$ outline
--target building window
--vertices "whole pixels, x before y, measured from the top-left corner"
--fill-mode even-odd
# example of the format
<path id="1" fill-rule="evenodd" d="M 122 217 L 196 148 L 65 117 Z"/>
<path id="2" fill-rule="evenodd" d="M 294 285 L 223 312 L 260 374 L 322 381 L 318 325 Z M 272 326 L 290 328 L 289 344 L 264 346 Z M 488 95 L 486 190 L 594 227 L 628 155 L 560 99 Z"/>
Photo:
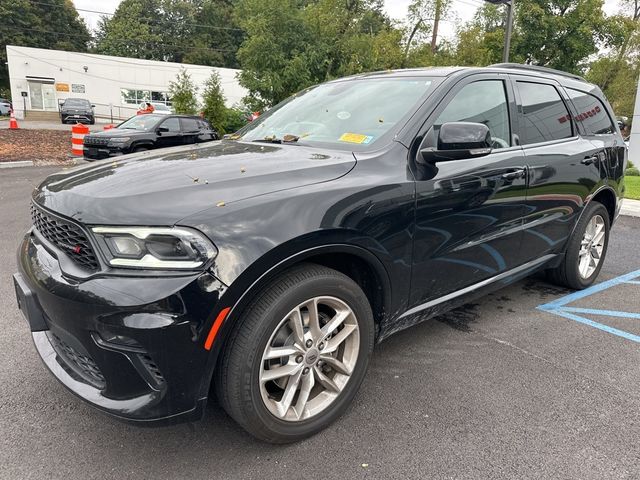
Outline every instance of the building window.
<path id="1" fill-rule="evenodd" d="M 171 104 L 171 100 L 167 92 L 143 90 L 121 88 L 121 103 L 124 104 L 138 105 L 143 102 L 161 103 L 170 106 Z"/>

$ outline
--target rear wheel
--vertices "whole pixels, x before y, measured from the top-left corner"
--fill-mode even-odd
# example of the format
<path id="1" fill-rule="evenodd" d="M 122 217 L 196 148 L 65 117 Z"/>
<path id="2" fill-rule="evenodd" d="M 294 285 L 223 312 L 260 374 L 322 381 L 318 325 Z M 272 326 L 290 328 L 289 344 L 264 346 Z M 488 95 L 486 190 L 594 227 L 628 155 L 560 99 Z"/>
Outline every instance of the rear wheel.
<path id="1" fill-rule="evenodd" d="M 137 146 L 132 149 L 132 152 L 135 153 L 145 151 L 149 150 L 148 149 L 148 147 L 142 146 Z"/>
<path id="2" fill-rule="evenodd" d="M 293 442 L 317 433 L 339 417 L 347 408 L 355 395 L 365 375 L 374 340 L 374 327 L 372 313 L 366 296 L 355 282 L 341 273 L 318 265 L 306 264 L 285 272 L 252 302 L 226 344 L 221 363 L 216 371 L 216 385 L 218 398 L 229 415 L 251 434 L 263 440 L 274 443 Z"/>
<path id="3" fill-rule="evenodd" d="M 549 277 L 555 283 L 574 289 L 583 289 L 590 286 L 596 279 L 602 267 L 606 254 L 609 238 L 610 222 L 607 209 L 598 202 L 592 201 L 586 207 L 569 241 L 563 262 L 556 268 L 549 271 Z"/>

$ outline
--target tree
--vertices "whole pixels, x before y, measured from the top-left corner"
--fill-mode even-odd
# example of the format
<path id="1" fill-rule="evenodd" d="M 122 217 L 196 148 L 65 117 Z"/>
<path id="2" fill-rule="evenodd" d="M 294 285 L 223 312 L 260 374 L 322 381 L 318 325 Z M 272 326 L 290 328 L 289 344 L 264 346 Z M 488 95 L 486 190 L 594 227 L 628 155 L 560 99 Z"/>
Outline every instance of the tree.
<path id="1" fill-rule="evenodd" d="M 198 104 L 196 97 L 197 89 L 190 76 L 184 68 L 182 68 L 177 75 L 175 81 L 170 82 L 169 87 L 169 93 L 174 111 L 179 114 L 194 114 L 197 112 Z"/>
<path id="2" fill-rule="evenodd" d="M 202 111 L 205 117 L 220 135 L 226 133 L 225 128 L 225 124 L 227 117 L 227 109 L 225 105 L 225 100 L 220 83 L 220 77 L 218 72 L 214 71 L 205 83 L 203 94 L 203 107 Z"/>
<path id="3" fill-rule="evenodd" d="M 56 49 L 72 51 L 87 51 L 87 45 L 91 38 L 86 26 L 70 0 L 49 0 L 37 3 L 26 0 L 0 1 L 0 67 L 0 89 L 7 89 L 9 85 L 8 70 L 6 64 L 6 45 L 13 45 Z"/>
<path id="4" fill-rule="evenodd" d="M 96 34 L 95 52 L 104 54 L 182 63 L 192 63 L 231 67 L 237 67 L 236 53 L 242 40 L 242 32 L 233 22 L 233 0 L 123 0 L 112 17 L 105 16 L 100 20 Z"/>
<path id="5" fill-rule="evenodd" d="M 512 44 L 514 54 L 532 64 L 550 67 L 573 73 L 583 73 L 586 59 L 598 51 L 598 43 L 606 40 L 608 26 L 602 8 L 604 0 L 520 0 L 516 5 L 515 25 L 518 33 Z"/>
<path id="6" fill-rule="evenodd" d="M 634 111 L 635 97 L 638 85 L 638 76 L 640 72 L 640 0 L 622 0 L 622 13 L 609 18 L 608 46 L 611 47 L 609 51 L 592 62 L 586 75 L 588 80 L 600 86 L 606 95 L 617 115 L 631 117 Z"/>
<path id="7" fill-rule="evenodd" d="M 279 2 L 265 2 L 261 0 L 239 0 L 235 11 L 237 22 L 246 31 L 246 36 L 237 54 L 243 69 L 239 81 L 251 92 L 245 102 L 253 109 L 261 110 L 265 106 L 276 104 L 293 93 L 313 84 L 341 76 L 367 71 L 399 67 L 402 56 L 401 41 L 402 33 L 393 27 L 390 21 L 382 12 L 382 0 L 283 0 Z"/>

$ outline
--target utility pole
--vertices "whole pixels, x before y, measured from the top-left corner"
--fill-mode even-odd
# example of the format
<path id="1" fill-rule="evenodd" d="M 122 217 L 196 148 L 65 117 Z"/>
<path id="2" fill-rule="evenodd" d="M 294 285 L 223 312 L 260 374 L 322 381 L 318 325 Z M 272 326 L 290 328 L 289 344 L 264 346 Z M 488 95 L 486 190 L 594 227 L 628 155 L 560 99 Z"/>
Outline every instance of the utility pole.
<path id="1" fill-rule="evenodd" d="M 507 15 L 504 46 L 503 53 L 503 63 L 509 63 L 509 56 L 511 39 L 513 26 L 514 0 L 484 0 L 490 3 L 496 5 L 505 4 L 507 9 Z"/>
<path id="2" fill-rule="evenodd" d="M 436 52 L 436 48 L 438 29 L 441 13 L 442 4 L 442 0 L 435 0 L 435 9 L 434 22 L 432 34 L 431 45 L 431 52 L 434 53 Z"/>
<path id="3" fill-rule="evenodd" d="M 503 62 L 508 64 L 509 60 L 510 47 L 513 24 L 513 8 L 514 0 L 511 0 L 506 4 L 507 8 L 507 20 L 505 36 L 505 40 L 503 54 Z"/>

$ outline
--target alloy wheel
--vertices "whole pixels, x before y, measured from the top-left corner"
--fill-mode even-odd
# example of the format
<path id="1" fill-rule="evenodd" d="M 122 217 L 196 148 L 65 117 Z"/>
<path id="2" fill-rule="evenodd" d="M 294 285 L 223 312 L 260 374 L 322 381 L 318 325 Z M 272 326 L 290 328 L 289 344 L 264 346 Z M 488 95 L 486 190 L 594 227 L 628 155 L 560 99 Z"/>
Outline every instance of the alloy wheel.
<path id="1" fill-rule="evenodd" d="M 604 249 L 604 245 L 606 236 L 605 225 L 605 221 L 601 215 L 594 215 L 587 224 L 578 255 L 578 268 L 580 275 L 583 279 L 588 279 L 592 275 L 599 265 Z"/>
<path id="2" fill-rule="evenodd" d="M 272 414 L 282 420 L 294 422 L 308 419 L 326 410 L 338 397 L 348 382 L 357 362 L 360 345 L 358 321 L 352 309 L 339 298 L 328 296 L 318 296 L 303 302 L 289 312 L 279 323 L 268 342 L 262 357 L 259 377 L 261 397 L 265 405 Z"/>

